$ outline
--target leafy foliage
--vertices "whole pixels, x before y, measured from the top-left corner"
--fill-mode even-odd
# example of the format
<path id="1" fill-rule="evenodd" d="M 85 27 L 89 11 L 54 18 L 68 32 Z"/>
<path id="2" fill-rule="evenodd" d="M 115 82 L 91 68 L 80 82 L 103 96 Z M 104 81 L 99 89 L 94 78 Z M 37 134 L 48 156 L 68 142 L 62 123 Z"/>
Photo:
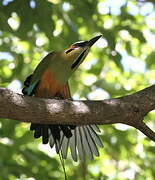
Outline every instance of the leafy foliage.
<path id="1" fill-rule="evenodd" d="M 150 3 L 139 3 L 134 0 L 130 1 L 124 0 L 116 4 L 108 0 L 100 0 L 96 1 L 90 0 L 63 1 L 59 0 L 1 0 L 0 5 L 0 87 L 8 87 L 19 92 L 25 77 L 31 73 L 45 53 L 54 50 L 60 50 L 65 48 L 72 43 L 81 40 L 87 40 L 97 34 L 103 34 L 103 38 L 92 49 L 88 57 L 85 61 L 73 76 L 70 82 L 71 89 L 74 99 L 80 98 L 99 99 L 122 96 L 135 92 L 148 86 L 155 82 L 154 61 L 155 57 L 154 48 L 154 22 L 155 18 L 154 13 L 154 5 Z M 84 166 L 72 162 L 70 158 L 66 161 L 66 169 L 69 179 L 97 179 L 131 179 L 135 179 L 139 180 L 144 179 L 154 179 L 155 175 L 154 156 L 155 151 L 154 144 L 133 128 L 116 124 L 118 125 L 102 126 L 102 137 L 105 147 L 100 152 L 101 156 L 93 161 L 86 160 L 87 173 L 81 171 Z M 0 155 L 1 179 L 13 180 L 18 179 L 40 180 L 45 179 L 63 179 L 63 173 L 59 162 L 59 158 L 46 146 L 41 146 L 39 140 L 34 140 L 27 124 L 21 123 L 4 119 L 0 120 Z M 146 118 L 151 127 L 155 127 L 153 121 L 155 118 L 153 111 Z"/>

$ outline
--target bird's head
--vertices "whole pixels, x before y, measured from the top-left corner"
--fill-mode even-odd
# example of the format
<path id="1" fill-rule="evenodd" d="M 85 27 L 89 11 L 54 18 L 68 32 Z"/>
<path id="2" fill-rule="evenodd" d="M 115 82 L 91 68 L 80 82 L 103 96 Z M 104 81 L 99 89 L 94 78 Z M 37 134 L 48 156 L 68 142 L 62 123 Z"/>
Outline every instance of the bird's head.
<path id="1" fill-rule="evenodd" d="M 71 70 L 73 70 L 74 71 L 83 61 L 87 55 L 91 47 L 102 35 L 99 35 L 93 38 L 88 41 L 80 41 L 73 44 L 68 48 L 64 51 L 64 53 L 66 57 L 66 58 L 69 62 L 69 63 L 71 66 Z"/>

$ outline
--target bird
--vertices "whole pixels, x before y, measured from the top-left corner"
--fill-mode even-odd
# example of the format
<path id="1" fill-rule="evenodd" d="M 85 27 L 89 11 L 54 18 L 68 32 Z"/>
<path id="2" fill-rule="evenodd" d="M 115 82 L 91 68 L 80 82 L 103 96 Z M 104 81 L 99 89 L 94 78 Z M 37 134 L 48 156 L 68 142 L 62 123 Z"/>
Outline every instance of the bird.
<path id="1" fill-rule="evenodd" d="M 24 82 L 24 86 L 22 92 L 24 95 L 37 97 L 42 98 L 71 99 L 71 95 L 69 86 L 68 81 L 71 76 L 76 70 L 83 61 L 88 54 L 90 50 L 93 45 L 102 35 L 98 35 L 88 41 L 79 41 L 74 43 L 66 49 L 62 51 L 53 51 L 46 55 L 40 62 L 32 74 L 29 75 Z M 100 138 L 97 133 L 101 131 L 97 125 L 75 125 L 45 124 L 41 124 L 31 123 L 30 128 L 31 131 L 34 131 L 34 138 L 38 138 L 42 137 L 42 143 L 45 144 L 49 143 L 50 147 L 53 148 L 54 146 L 57 154 L 61 153 L 63 159 L 67 159 L 68 151 L 70 149 L 71 156 L 74 161 L 83 160 L 87 157 L 91 160 L 93 160 L 95 156 L 99 156 L 99 147 L 102 148 L 103 146 L 102 142 Z"/>

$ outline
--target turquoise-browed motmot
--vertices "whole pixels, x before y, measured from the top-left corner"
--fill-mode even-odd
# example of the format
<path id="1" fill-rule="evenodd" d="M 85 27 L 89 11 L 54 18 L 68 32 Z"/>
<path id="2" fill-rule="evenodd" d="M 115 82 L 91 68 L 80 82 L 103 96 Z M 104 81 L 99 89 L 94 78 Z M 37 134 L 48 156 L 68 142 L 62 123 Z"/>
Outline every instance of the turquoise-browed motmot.
<path id="1" fill-rule="evenodd" d="M 88 41 L 83 41 L 77 42 L 72 45 L 67 49 L 60 52 L 51 52 L 45 57 L 43 59 L 36 68 L 32 75 L 28 76 L 24 83 L 25 86 L 22 91 L 24 95 L 32 96 L 33 95 L 37 97 L 44 98 L 54 98 L 67 99 L 71 98 L 70 92 L 68 84 L 68 80 L 72 74 L 79 66 L 83 61 L 87 55 L 91 47 L 101 36 L 101 35 L 95 37 Z M 70 147 L 73 160 L 77 161 L 79 154 L 80 159 L 84 160 L 85 154 L 90 158 L 88 159 L 93 159 L 93 156 L 99 156 L 97 145 L 100 147 L 103 147 L 102 143 L 96 132 L 101 130 L 95 125 L 76 126 L 70 125 L 61 125 L 55 124 L 57 125 L 43 124 L 31 124 L 30 130 L 34 130 L 34 137 L 37 138 L 42 137 L 43 144 L 47 144 L 49 142 L 51 149 L 55 145 L 56 150 L 57 154 L 61 152 L 63 158 L 66 159 L 67 157 L 68 148 Z"/>

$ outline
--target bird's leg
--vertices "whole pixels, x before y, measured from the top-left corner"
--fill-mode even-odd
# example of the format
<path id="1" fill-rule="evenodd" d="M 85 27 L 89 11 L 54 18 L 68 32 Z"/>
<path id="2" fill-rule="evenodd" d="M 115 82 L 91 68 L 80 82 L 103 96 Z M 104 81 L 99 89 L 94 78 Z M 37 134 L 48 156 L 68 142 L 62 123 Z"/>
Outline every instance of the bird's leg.
<path id="1" fill-rule="evenodd" d="M 63 98 L 57 96 L 52 99 L 58 100 L 62 100 Z"/>
<path id="2" fill-rule="evenodd" d="M 71 97 L 69 98 L 68 98 L 65 100 L 73 101 L 73 98 Z"/>

